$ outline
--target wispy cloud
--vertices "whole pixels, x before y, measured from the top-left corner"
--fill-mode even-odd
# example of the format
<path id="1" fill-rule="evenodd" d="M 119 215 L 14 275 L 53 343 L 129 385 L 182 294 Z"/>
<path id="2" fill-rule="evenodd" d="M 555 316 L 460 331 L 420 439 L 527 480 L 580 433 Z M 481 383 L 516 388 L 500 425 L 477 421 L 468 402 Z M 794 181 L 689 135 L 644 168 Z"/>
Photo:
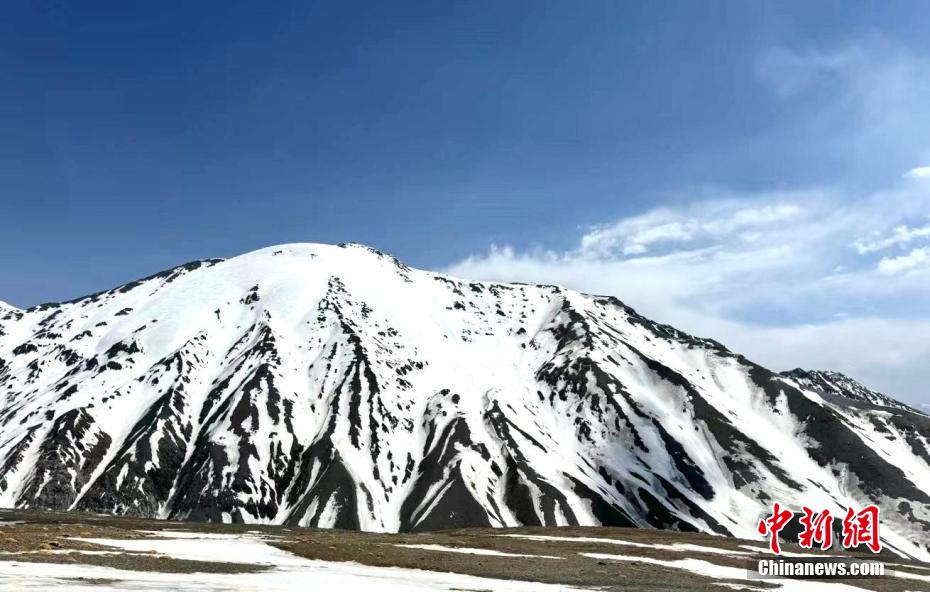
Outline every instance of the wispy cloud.
<path id="1" fill-rule="evenodd" d="M 759 57 L 756 64 L 756 72 L 760 79 L 770 84 L 779 96 L 786 99 L 798 97 L 817 85 L 827 81 L 840 82 L 847 78 L 850 72 L 863 69 L 871 59 L 861 46 L 852 45 L 826 51 L 818 49 L 808 49 L 800 50 L 784 47 L 773 48 Z"/>
<path id="2" fill-rule="evenodd" d="M 912 179 L 930 179 L 930 166 L 919 166 L 911 169 L 905 173 L 904 177 Z"/>
<path id="3" fill-rule="evenodd" d="M 755 230 L 793 218 L 801 214 L 803 208 L 789 203 L 778 203 L 756 207 L 747 207 L 738 200 L 725 199 L 717 201 L 700 203 L 700 209 L 689 212 L 671 209 L 659 209 L 609 224 L 593 227 L 581 237 L 579 253 L 583 255 L 600 256 L 613 254 L 630 255 L 643 254 L 659 248 L 689 243 L 693 244 L 739 233 L 747 240 L 751 241 Z"/>
<path id="4" fill-rule="evenodd" d="M 850 176 L 876 174 L 885 175 L 914 165 L 901 163 L 925 162 L 930 160 L 930 137 L 923 131 L 930 128 L 930 111 L 925 108 L 930 102 L 930 57 L 898 45 L 879 35 L 871 35 L 843 45 L 826 48 L 776 47 L 762 54 L 757 61 L 756 72 L 759 79 L 770 87 L 781 100 L 794 106 L 801 115 L 801 125 L 810 132 L 810 140 L 825 151 L 849 160 Z M 905 174 L 910 178 L 928 178 L 930 167 L 918 166 Z"/>
<path id="5" fill-rule="evenodd" d="M 916 228 L 912 228 L 905 225 L 895 227 L 889 235 L 871 240 L 861 239 L 856 240 L 853 245 L 859 254 L 862 255 L 886 249 L 896 245 L 903 245 L 922 238 L 930 237 L 930 224 Z"/>

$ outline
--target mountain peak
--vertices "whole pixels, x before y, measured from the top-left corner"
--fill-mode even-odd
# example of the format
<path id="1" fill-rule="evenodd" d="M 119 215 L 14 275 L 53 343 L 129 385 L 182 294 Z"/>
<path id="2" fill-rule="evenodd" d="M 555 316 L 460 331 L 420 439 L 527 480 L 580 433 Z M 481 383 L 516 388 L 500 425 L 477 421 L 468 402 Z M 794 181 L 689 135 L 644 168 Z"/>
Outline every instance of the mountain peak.
<path id="1" fill-rule="evenodd" d="M 804 386 L 829 395 L 835 395 L 879 406 L 912 410 L 910 407 L 882 393 L 872 390 L 855 380 L 840 372 L 825 370 L 806 370 L 799 367 L 782 373 L 783 376 L 793 379 Z"/>

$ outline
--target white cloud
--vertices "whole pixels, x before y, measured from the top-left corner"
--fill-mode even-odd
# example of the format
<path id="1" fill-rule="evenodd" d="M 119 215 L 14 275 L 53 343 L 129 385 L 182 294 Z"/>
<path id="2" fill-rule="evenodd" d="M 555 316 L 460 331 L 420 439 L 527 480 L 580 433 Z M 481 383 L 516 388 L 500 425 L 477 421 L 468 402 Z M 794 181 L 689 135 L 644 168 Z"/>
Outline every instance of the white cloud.
<path id="1" fill-rule="evenodd" d="M 702 202 L 689 211 L 667 208 L 656 209 L 637 216 L 624 219 L 610 224 L 593 227 L 581 237 L 578 252 L 583 255 L 595 257 L 618 254 L 626 256 L 643 254 L 655 251 L 657 247 L 673 248 L 678 243 L 697 243 L 724 236 L 740 233 L 745 241 L 750 242 L 758 238 L 758 229 L 796 217 L 803 212 L 802 207 L 789 203 L 778 203 L 756 207 L 748 207 L 737 200 L 724 198 L 713 201 Z M 786 197 L 798 199 L 797 193 Z"/>
<path id="2" fill-rule="evenodd" d="M 878 267 L 879 272 L 883 274 L 890 275 L 898 274 L 930 266 L 930 246 L 913 250 L 906 255 L 890 258 L 884 258 L 879 262 Z"/>
<path id="3" fill-rule="evenodd" d="M 905 178 L 918 179 L 925 179 L 930 178 L 930 166 L 920 166 L 922 167 L 917 167 L 910 170 L 904 175 Z"/>
<path id="4" fill-rule="evenodd" d="M 859 254 L 866 254 L 882 250 L 895 245 L 899 245 L 908 243 L 920 238 L 930 237 L 930 224 L 924 226 L 915 228 L 911 228 L 906 225 L 897 226 L 892 230 L 891 234 L 884 237 L 872 240 L 857 240 L 853 245 Z"/>
<path id="5" fill-rule="evenodd" d="M 581 238 L 581 249 L 585 252 L 593 254 L 608 254 L 619 250 L 626 255 L 646 253 L 653 244 L 665 242 L 686 242 L 693 239 L 698 228 L 689 220 L 671 221 L 669 212 L 658 210 L 637 218 L 627 220 L 617 224 L 593 228 Z"/>

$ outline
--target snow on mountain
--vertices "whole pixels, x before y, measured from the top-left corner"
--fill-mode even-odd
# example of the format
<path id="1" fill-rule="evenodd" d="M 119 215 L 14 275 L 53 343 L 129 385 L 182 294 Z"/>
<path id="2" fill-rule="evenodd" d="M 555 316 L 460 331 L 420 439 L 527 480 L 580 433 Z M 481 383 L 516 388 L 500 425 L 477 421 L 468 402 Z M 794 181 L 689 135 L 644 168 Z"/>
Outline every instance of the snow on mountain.
<path id="1" fill-rule="evenodd" d="M 756 538 L 755 523 L 772 503 L 829 508 L 843 516 L 847 505 L 881 504 L 883 542 L 901 554 L 930 561 L 930 419 L 904 406 L 850 405 L 857 392 L 841 397 L 804 377 L 775 374 L 707 339 L 699 339 L 644 318 L 614 298 L 586 295 L 553 286 L 472 282 L 409 268 L 392 257 L 359 245 L 292 244 L 264 249 L 231 259 L 195 262 L 70 302 L 3 312 L 0 322 L 0 506 L 76 509 L 144 516 L 394 531 L 466 526 L 597 524 L 694 530 Z"/>
<path id="2" fill-rule="evenodd" d="M 4 331 L 3 327 L 5 319 L 13 320 L 15 316 L 22 313 L 18 309 L 1 300 L 0 301 L 0 337 L 4 336 Z"/>
<path id="3" fill-rule="evenodd" d="M 794 380 L 803 387 L 816 390 L 828 396 L 832 395 L 856 402 L 916 412 L 916 410 L 881 393 L 871 390 L 855 380 L 839 372 L 827 371 L 809 371 L 798 368 L 793 370 L 780 373 L 784 376 Z"/>

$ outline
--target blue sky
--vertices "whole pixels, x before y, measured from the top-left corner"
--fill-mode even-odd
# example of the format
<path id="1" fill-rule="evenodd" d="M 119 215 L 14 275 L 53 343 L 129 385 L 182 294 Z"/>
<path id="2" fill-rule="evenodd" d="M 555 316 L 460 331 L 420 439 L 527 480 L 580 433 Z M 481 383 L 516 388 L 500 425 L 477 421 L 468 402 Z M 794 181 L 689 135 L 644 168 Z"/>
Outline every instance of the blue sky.
<path id="1" fill-rule="evenodd" d="M 487 279 L 558 282 L 589 291 L 613 293 L 653 317 L 723 341 L 773 367 L 808 366 L 838 368 L 914 403 L 930 402 L 930 168 L 930 93 L 930 15 L 922 3 L 790 2 L 560 2 L 380 3 L 112 2 L 57 2 L 15 3 L 0 22 L 0 298 L 18 306 L 74 297 L 192 259 L 232 255 L 276 243 L 358 241 L 389 251 L 413 265 Z"/>

